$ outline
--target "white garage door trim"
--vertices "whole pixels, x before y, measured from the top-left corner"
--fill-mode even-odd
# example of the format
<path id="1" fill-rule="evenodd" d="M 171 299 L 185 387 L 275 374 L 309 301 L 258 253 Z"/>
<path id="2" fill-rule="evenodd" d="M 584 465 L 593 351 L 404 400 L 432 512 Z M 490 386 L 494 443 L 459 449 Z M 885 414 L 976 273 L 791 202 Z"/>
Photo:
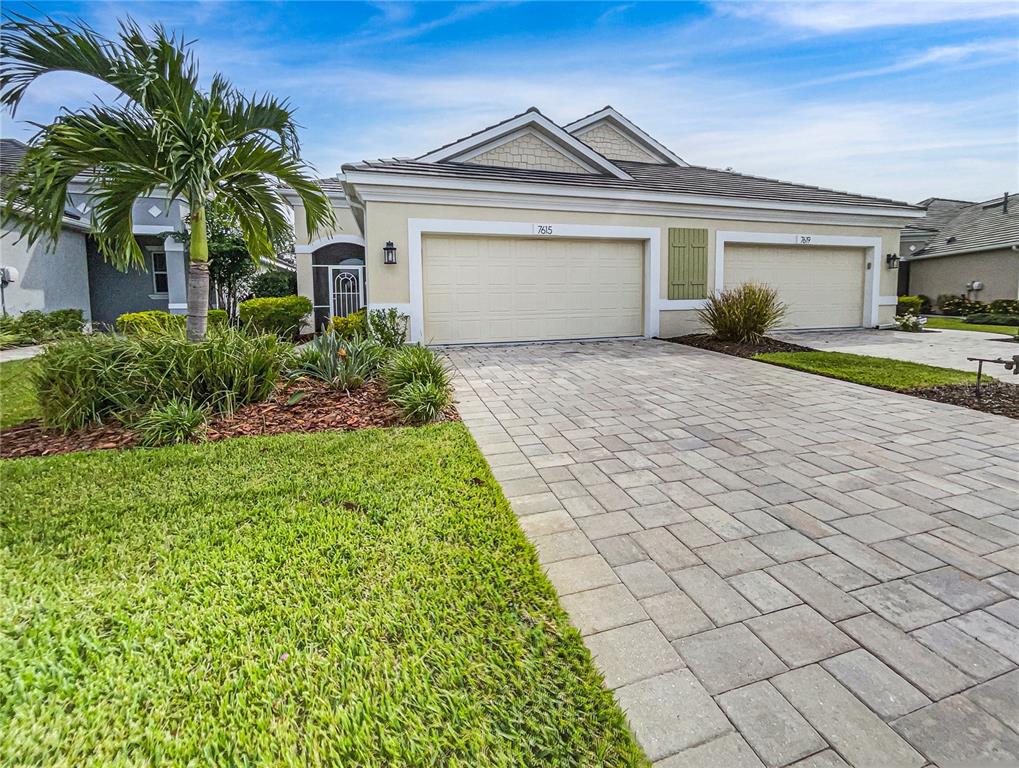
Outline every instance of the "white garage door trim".
<path id="1" fill-rule="evenodd" d="M 552 222 L 521 222 L 426 219 L 408 219 L 410 300 L 410 338 L 412 342 L 421 342 L 424 337 L 423 236 L 433 234 L 500 235 L 540 239 L 557 237 L 587 239 L 637 240 L 644 242 L 644 336 L 649 337 L 657 336 L 659 331 L 660 229 L 648 227 L 608 226 L 568 224 Z"/>
<path id="2" fill-rule="evenodd" d="M 879 299 L 881 268 L 880 254 L 882 249 L 882 238 L 829 235 L 800 234 L 792 233 L 758 233 L 734 231 L 717 231 L 715 245 L 715 271 L 714 284 L 718 291 L 724 284 L 725 247 L 727 243 L 794 245 L 808 247 L 815 246 L 856 247 L 865 249 L 866 270 L 870 274 L 865 277 L 865 288 L 861 325 L 871 327 L 878 326 Z"/>

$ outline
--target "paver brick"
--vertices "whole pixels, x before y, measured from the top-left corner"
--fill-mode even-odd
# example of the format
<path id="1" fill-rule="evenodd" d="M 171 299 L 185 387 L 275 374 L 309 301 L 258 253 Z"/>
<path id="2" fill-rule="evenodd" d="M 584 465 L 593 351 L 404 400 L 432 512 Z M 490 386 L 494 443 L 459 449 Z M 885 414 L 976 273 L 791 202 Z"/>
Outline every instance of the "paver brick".
<path id="1" fill-rule="evenodd" d="M 810 665 L 778 676 L 771 681 L 785 697 L 827 741 L 854 766 L 923 766 L 925 759 L 819 665 Z"/>
<path id="2" fill-rule="evenodd" d="M 828 745 L 817 733 L 768 681 L 761 681 L 718 696 L 717 702 L 742 735 L 769 768 L 779 768 L 823 749 Z"/>
<path id="3" fill-rule="evenodd" d="M 725 625 L 758 615 L 758 611 L 711 569 L 706 566 L 697 566 L 677 571 L 670 574 L 676 583 L 701 609 L 717 625 Z"/>
<path id="4" fill-rule="evenodd" d="M 1015 666 L 1011 661 L 948 622 L 942 622 L 916 630 L 911 636 L 975 680 L 980 681 L 987 680 L 1010 670 Z"/>
<path id="5" fill-rule="evenodd" d="M 858 601 L 801 563 L 791 562 L 767 568 L 767 572 L 811 606 L 831 621 L 836 621 L 867 612 L 866 607 Z"/>
<path id="6" fill-rule="evenodd" d="M 631 537 L 660 567 L 667 571 L 672 571 L 701 564 L 700 558 L 692 552 L 666 528 L 653 528 L 648 530 L 634 532 Z"/>
<path id="7" fill-rule="evenodd" d="M 858 649 L 820 662 L 823 667 L 881 717 L 887 721 L 904 715 L 930 704 L 931 700 L 882 662 L 864 649 Z"/>
<path id="8" fill-rule="evenodd" d="M 749 542 L 744 540 L 735 540 L 704 547 L 697 550 L 696 556 L 702 560 L 720 575 L 724 577 L 760 569 L 775 564 L 773 560 Z"/>
<path id="9" fill-rule="evenodd" d="M 620 578 L 634 596 L 639 599 L 669 591 L 676 590 L 676 586 L 665 571 L 652 561 L 640 561 L 615 567 L 616 575 Z"/>
<path id="10" fill-rule="evenodd" d="M 977 578 L 984 578 L 1002 572 L 1004 568 L 982 557 L 972 553 L 954 544 L 944 541 L 929 534 L 917 534 L 906 539 L 907 543 L 911 544 L 921 550 Z"/>
<path id="11" fill-rule="evenodd" d="M 864 514 L 832 521 L 831 525 L 856 540 L 865 544 L 870 544 L 885 540 L 897 538 L 906 535 L 906 532 L 899 529 L 870 514 Z"/>
<path id="12" fill-rule="evenodd" d="M 693 520 L 689 522 L 685 522 L 668 526 L 669 531 L 688 547 L 695 548 L 720 543 L 722 539 L 701 522 Z"/>
<path id="13" fill-rule="evenodd" d="M 690 748 L 655 764 L 655 768 L 761 768 L 762 764 L 760 760 L 742 737 L 735 733 L 729 733 L 712 740 Z"/>
<path id="14" fill-rule="evenodd" d="M 948 618 L 956 614 L 955 610 L 932 597 L 906 581 L 898 580 L 858 590 L 852 594 L 875 612 L 901 629 L 907 632 Z"/>
<path id="15" fill-rule="evenodd" d="M 560 595 L 566 595 L 616 583 L 619 581 L 614 571 L 600 555 L 590 555 L 548 564 L 545 568 L 546 574 Z"/>
<path id="16" fill-rule="evenodd" d="M 752 538 L 751 542 L 762 551 L 778 562 L 784 562 L 803 559 L 826 554 L 826 550 L 796 530 L 786 530 L 762 535 Z"/>
<path id="17" fill-rule="evenodd" d="M 917 573 L 928 571 L 944 566 L 943 562 L 932 556 L 901 540 L 897 539 L 874 543 L 872 549 L 894 560 L 908 569 Z"/>
<path id="18" fill-rule="evenodd" d="M 560 602 L 569 615 L 572 624 L 584 635 L 600 632 L 648 619 L 646 612 L 625 586 L 621 584 L 607 586 L 562 596 Z"/>
<path id="19" fill-rule="evenodd" d="M 833 750 L 829 749 L 811 756 L 794 764 L 791 768 L 850 768 L 846 762 Z"/>
<path id="20" fill-rule="evenodd" d="M 971 685 L 970 679 L 955 667 L 886 621 L 872 613 L 843 621 L 838 626 L 864 647 L 935 701 L 963 690 Z"/>
<path id="21" fill-rule="evenodd" d="M 1019 671 L 1014 671 L 977 686 L 962 695 L 1019 733 Z"/>
<path id="22" fill-rule="evenodd" d="M 803 563 L 817 573 L 844 591 L 848 592 L 860 588 L 877 584 L 877 580 L 857 567 L 837 556 L 830 553 L 804 560 Z"/>
<path id="23" fill-rule="evenodd" d="M 686 664 L 710 693 L 715 694 L 730 690 L 784 672 L 787 668 L 772 651 L 742 624 L 735 624 L 677 640 L 675 646 Z"/>
<path id="24" fill-rule="evenodd" d="M 752 571 L 728 578 L 726 581 L 755 606 L 762 613 L 768 613 L 790 607 L 802 603 L 800 599 L 764 571 Z"/>
<path id="25" fill-rule="evenodd" d="M 894 728 L 938 765 L 1015 765 L 1019 760 L 1019 735 L 1007 727 L 963 696 L 953 696 L 895 721 Z"/>
<path id="26" fill-rule="evenodd" d="M 639 603 L 668 640 L 673 640 L 714 628 L 712 622 L 686 594 L 677 589 L 646 598 Z"/>
<path id="27" fill-rule="evenodd" d="M 681 669 L 630 684 L 616 690 L 616 696 L 638 741 L 650 759 L 659 760 L 732 731 L 730 723 L 701 685 L 688 670 Z"/>
<path id="28" fill-rule="evenodd" d="M 630 533 L 641 530 L 641 526 L 625 510 L 580 518 L 576 521 L 579 526 L 590 539 L 595 540 Z"/>
<path id="29" fill-rule="evenodd" d="M 958 611 L 970 611 L 1004 599 L 1005 594 L 990 585 L 972 577 L 951 566 L 946 566 L 941 568 L 929 571 L 907 579 L 907 581 Z"/>
<path id="30" fill-rule="evenodd" d="M 857 645 L 853 640 L 809 606 L 800 605 L 745 621 L 747 626 L 790 667 L 802 666 L 855 649 Z"/>
<path id="31" fill-rule="evenodd" d="M 1005 622 L 981 610 L 977 610 L 952 619 L 950 623 L 1008 658 L 1014 663 L 1019 664 L 1019 630 Z"/>
<path id="32" fill-rule="evenodd" d="M 649 559 L 648 554 L 634 542 L 630 535 L 621 535 L 593 541 L 594 545 L 599 552 L 613 568 L 625 564 Z"/>
<path id="33" fill-rule="evenodd" d="M 673 502 L 668 500 L 643 506 L 629 510 L 631 515 L 645 528 L 654 528 L 667 525 L 686 522 L 693 520 L 692 516 L 686 511 Z"/>
<path id="34" fill-rule="evenodd" d="M 607 686 L 612 689 L 681 668 L 685 665 L 680 657 L 651 620 L 616 628 L 587 636 L 585 640 L 597 667 L 601 671 Z"/>
<path id="35" fill-rule="evenodd" d="M 830 551 L 851 563 L 880 581 L 886 581 L 913 575 L 913 572 L 899 563 L 850 537 L 843 534 L 822 539 L 818 542 Z"/>

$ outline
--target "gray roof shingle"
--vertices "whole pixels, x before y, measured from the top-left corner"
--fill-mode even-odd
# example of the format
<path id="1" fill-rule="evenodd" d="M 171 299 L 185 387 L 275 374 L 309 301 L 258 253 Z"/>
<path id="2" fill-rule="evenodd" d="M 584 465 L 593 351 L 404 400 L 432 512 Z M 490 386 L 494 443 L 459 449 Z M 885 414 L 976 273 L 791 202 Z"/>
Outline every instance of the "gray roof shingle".
<path id="1" fill-rule="evenodd" d="M 565 185 L 626 191 L 644 191 L 780 202 L 876 207 L 913 208 L 909 203 L 778 180 L 697 166 L 681 166 L 623 161 L 612 161 L 631 176 L 633 180 L 621 179 L 606 175 L 556 172 L 445 162 L 431 163 L 402 159 L 391 159 L 347 164 L 342 167 L 344 171 L 364 171 L 412 175 L 424 177 L 451 178 L 483 181 Z"/>
<path id="2" fill-rule="evenodd" d="M 923 247 L 907 257 L 907 261 L 1010 247 L 1019 245 L 1019 196 L 1014 195 L 1009 198 L 1008 211 L 1004 210 L 1003 199 L 999 198 L 981 203 L 970 204 L 957 209 L 954 215 L 946 218 Z"/>

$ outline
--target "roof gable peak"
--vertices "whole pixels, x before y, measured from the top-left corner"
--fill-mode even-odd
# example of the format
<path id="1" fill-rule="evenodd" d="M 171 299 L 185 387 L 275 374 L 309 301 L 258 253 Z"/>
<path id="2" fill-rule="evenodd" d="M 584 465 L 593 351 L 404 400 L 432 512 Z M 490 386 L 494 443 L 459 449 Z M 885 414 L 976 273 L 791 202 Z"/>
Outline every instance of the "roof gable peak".
<path id="1" fill-rule="evenodd" d="M 574 135 L 580 135 L 595 129 L 598 125 L 607 125 L 619 132 L 628 140 L 652 156 L 659 158 L 662 163 L 688 167 L 688 163 L 627 118 L 609 104 L 601 109 L 564 126 L 566 131 Z"/>
<path id="2" fill-rule="evenodd" d="M 499 146 L 522 136 L 530 135 L 550 145 L 581 168 L 581 172 L 608 175 L 621 179 L 631 179 L 630 175 L 620 167 L 543 115 L 537 108 L 532 106 L 526 111 L 421 156 L 417 160 L 423 162 L 458 162 L 467 163 Z"/>

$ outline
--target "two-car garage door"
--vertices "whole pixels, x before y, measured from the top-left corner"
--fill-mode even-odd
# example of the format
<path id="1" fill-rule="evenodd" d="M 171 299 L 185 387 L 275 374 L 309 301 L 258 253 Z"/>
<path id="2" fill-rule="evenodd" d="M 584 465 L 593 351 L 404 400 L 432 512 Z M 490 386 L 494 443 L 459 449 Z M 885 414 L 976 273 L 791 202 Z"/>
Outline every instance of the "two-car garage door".
<path id="1" fill-rule="evenodd" d="M 639 241 L 522 238 L 483 236 L 426 236 L 423 241 L 422 266 L 425 341 L 432 344 L 598 338 L 636 336 L 643 334 L 643 243 Z"/>
<path id="2" fill-rule="evenodd" d="M 730 243 L 726 245 L 724 259 L 724 287 L 729 289 L 746 282 L 766 284 L 774 288 L 789 309 L 783 325 L 790 328 L 835 328 L 858 327 L 863 321 L 864 286 L 866 261 L 863 249 L 813 246 L 791 246 Z"/>

